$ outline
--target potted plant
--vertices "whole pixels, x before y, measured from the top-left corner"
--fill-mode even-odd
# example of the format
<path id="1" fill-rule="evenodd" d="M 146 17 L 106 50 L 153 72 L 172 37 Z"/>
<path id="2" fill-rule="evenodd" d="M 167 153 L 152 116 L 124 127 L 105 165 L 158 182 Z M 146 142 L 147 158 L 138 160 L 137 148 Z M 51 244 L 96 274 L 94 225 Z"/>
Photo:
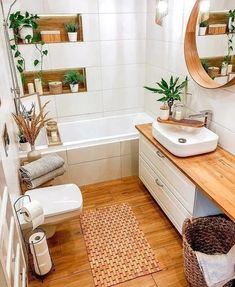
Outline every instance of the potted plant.
<path id="1" fill-rule="evenodd" d="M 47 104 L 44 104 L 39 113 L 37 114 L 35 110 L 35 105 L 32 105 L 32 110 L 30 113 L 30 115 L 26 114 L 22 111 L 20 113 L 16 114 L 12 114 L 13 117 L 19 129 L 22 133 L 25 138 L 29 143 L 31 147 L 31 151 L 27 155 L 29 162 L 39 159 L 41 157 L 41 153 L 39 151 L 35 150 L 35 143 L 38 136 L 41 130 L 49 119 L 46 119 L 48 113 L 44 112 L 45 108 L 49 102 L 45 103 Z"/>
<path id="2" fill-rule="evenodd" d="M 80 26 L 76 23 L 74 22 L 70 22 L 66 24 L 65 23 L 65 27 L 68 33 L 68 37 L 70 42 L 76 42 L 77 40 L 77 31 L 79 27 Z"/>
<path id="3" fill-rule="evenodd" d="M 207 34 L 206 33 L 208 25 L 208 21 L 206 20 L 202 21 L 199 25 L 199 36 L 203 36 Z"/>
<path id="4" fill-rule="evenodd" d="M 30 147 L 30 146 L 27 140 L 21 131 L 18 132 L 18 137 L 19 147 L 21 151 L 29 151 Z"/>
<path id="5" fill-rule="evenodd" d="M 168 120 L 169 116 L 169 107 L 167 103 L 165 101 L 164 103 L 160 108 L 160 119 L 163 120 Z"/>
<path id="6" fill-rule="evenodd" d="M 9 18 L 10 22 L 10 29 L 11 27 L 14 31 L 14 34 L 16 38 L 18 37 L 23 40 L 24 43 L 30 43 L 33 37 L 33 30 L 36 29 L 37 29 L 38 25 L 37 26 L 36 20 L 40 18 L 39 17 L 37 14 L 30 14 L 30 13 L 26 11 L 25 14 L 21 14 L 21 11 L 17 11 L 16 13 L 12 13 Z"/>
<path id="7" fill-rule="evenodd" d="M 168 84 L 164 79 L 161 79 L 161 82 L 156 83 L 158 87 L 157 88 L 153 88 L 145 86 L 146 89 L 153 92 L 164 96 L 157 100 L 164 103 L 167 103 L 169 107 L 169 115 L 172 116 L 172 107 L 174 103 L 174 101 L 181 101 L 181 97 L 183 89 L 187 87 L 188 80 L 186 76 L 186 78 L 183 82 L 179 83 L 179 76 L 174 79 L 171 75 L 170 80 Z"/>
<path id="8" fill-rule="evenodd" d="M 230 33 L 233 33 L 235 29 L 235 9 L 233 10 L 229 10 L 229 15 L 228 13 L 229 18 L 228 27 Z"/>
<path id="9" fill-rule="evenodd" d="M 82 82 L 84 82 L 84 76 L 77 71 L 71 71 L 73 70 L 66 72 L 64 76 L 64 84 L 69 84 L 70 86 L 71 92 L 74 93 L 78 92 L 79 88 L 79 84 Z"/>

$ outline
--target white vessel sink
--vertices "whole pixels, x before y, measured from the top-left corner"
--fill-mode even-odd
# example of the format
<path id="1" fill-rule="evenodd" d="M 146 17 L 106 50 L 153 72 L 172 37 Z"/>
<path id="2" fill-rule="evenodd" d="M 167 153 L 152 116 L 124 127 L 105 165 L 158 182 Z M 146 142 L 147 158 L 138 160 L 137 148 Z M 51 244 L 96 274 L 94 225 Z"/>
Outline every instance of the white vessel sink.
<path id="1" fill-rule="evenodd" d="M 184 127 L 175 125 L 165 124 L 154 122 L 152 128 L 153 137 L 161 144 L 170 152 L 176 156 L 181 157 L 185 157 L 202 154 L 214 151 L 217 146 L 219 137 L 214 133 L 205 127 L 199 128 Z"/>

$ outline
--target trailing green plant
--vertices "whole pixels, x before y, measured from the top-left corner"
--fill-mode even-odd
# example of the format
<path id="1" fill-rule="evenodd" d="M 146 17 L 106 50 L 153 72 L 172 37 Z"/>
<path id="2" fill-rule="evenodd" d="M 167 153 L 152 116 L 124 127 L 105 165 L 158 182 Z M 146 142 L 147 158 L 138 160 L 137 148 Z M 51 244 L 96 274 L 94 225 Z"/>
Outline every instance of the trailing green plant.
<path id="1" fill-rule="evenodd" d="M 64 76 L 64 84 L 69 84 L 74 85 L 78 84 L 82 82 L 84 82 L 85 78 L 82 74 L 77 71 L 69 70 L 71 71 L 67 71 Z"/>
<path id="2" fill-rule="evenodd" d="M 209 25 L 207 20 L 203 20 L 205 21 L 200 22 L 199 26 L 202 28 L 204 27 L 208 27 L 208 25 Z"/>
<path id="3" fill-rule="evenodd" d="M 79 27 L 78 23 L 72 22 L 67 23 L 65 25 L 65 29 L 66 27 L 67 32 L 72 33 L 77 32 L 77 31 Z"/>
<path id="4" fill-rule="evenodd" d="M 35 68 L 37 68 L 39 65 L 40 69 L 39 72 L 37 74 L 37 78 L 41 79 L 43 82 L 43 67 L 45 55 L 46 57 L 48 54 L 48 50 L 44 48 L 45 46 L 45 42 L 41 41 L 36 43 L 35 42 L 35 46 L 37 50 L 39 53 L 39 58 L 35 59 L 33 63 Z"/>
<path id="5" fill-rule="evenodd" d="M 235 9 L 233 10 L 229 10 L 228 16 L 230 16 L 228 17 L 232 19 L 232 21 L 235 21 Z"/>
<path id="6" fill-rule="evenodd" d="M 202 59 L 200 60 L 203 67 L 206 72 L 208 73 L 209 66 L 210 66 L 208 62 L 206 61 L 208 60 Z"/>
<path id="7" fill-rule="evenodd" d="M 25 14 L 22 14 L 21 11 L 18 11 L 15 13 L 10 14 L 9 20 L 10 22 L 10 26 L 8 26 L 14 30 L 14 32 L 15 36 L 19 36 L 18 35 L 20 28 L 25 27 L 30 27 L 34 29 L 34 30 L 37 29 L 38 26 L 36 20 L 40 18 L 37 14 L 30 14 L 30 13 L 26 11 Z"/>
<path id="8" fill-rule="evenodd" d="M 179 77 L 174 78 L 172 75 L 170 78 L 170 80 L 168 84 L 167 81 L 162 78 L 161 81 L 156 83 L 158 87 L 154 88 L 144 86 L 144 88 L 154 93 L 161 95 L 160 99 L 156 100 L 164 103 L 168 103 L 168 105 L 170 109 L 170 115 L 172 114 L 171 109 L 174 102 L 175 101 L 181 101 L 181 96 L 183 92 L 183 89 L 186 89 L 188 83 L 188 79 L 186 76 L 186 78 L 183 82 L 179 83 Z"/>

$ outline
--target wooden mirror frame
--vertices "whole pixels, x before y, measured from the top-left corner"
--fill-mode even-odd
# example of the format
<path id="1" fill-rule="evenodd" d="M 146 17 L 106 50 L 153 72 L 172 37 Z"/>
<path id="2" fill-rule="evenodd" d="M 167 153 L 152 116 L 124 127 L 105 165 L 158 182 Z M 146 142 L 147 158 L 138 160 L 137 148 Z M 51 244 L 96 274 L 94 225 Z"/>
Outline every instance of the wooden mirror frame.
<path id="1" fill-rule="evenodd" d="M 211 89 L 225 88 L 230 86 L 235 85 L 235 78 L 222 85 L 214 81 L 207 73 L 204 69 L 201 63 L 197 48 L 196 36 L 196 32 L 197 24 L 200 8 L 200 0 L 197 0 L 192 11 L 187 25 L 185 37 L 184 46 L 185 59 L 188 70 L 191 76 L 197 84 L 204 88 Z"/>

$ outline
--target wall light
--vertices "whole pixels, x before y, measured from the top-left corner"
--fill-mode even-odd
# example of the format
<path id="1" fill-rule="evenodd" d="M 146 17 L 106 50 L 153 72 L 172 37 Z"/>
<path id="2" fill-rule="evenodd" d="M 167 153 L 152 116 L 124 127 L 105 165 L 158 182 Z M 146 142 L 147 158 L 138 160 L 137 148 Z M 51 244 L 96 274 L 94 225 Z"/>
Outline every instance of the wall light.
<path id="1" fill-rule="evenodd" d="M 162 25 L 163 18 L 168 14 L 168 0 L 157 0 L 156 11 L 156 15 L 155 20 L 156 24 L 161 25 Z"/>

